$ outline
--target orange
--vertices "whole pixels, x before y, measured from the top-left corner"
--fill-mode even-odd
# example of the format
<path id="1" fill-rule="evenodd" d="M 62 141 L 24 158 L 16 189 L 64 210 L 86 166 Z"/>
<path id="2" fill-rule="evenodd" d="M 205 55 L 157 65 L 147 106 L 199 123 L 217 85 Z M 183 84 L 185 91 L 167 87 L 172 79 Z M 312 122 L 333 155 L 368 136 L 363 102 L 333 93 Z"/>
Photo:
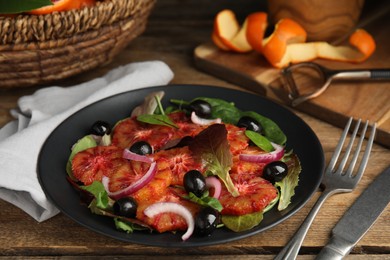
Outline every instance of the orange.
<path id="1" fill-rule="evenodd" d="M 53 4 L 53 5 L 46 6 L 27 12 L 30 14 L 39 15 L 48 14 L 54 12 L 68 11 L 69 10 L 78 9 L 82 8 L 86 6 L 91 6 L 95 4 L 96 0 L 60 0 L 58 1 L 52 0 Z"/>

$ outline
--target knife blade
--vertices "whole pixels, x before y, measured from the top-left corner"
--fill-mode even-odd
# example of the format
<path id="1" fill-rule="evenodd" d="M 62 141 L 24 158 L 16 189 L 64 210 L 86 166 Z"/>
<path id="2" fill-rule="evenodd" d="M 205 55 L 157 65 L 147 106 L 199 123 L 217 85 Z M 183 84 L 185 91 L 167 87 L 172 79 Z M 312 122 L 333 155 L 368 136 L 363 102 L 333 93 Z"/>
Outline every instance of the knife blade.
<path id="1" fill-rule="evenodd" d="M 321 260 L 324 259 L 341 259 L 350 253 L 352 249 L 374 223 L 387 206 L 390 200 L 390 166 L 380 174 L 358 198 L 354 203 L 347 211 L 332 230 L 332 236 L 328 243 L 320 252 L 316 258 Z"/>

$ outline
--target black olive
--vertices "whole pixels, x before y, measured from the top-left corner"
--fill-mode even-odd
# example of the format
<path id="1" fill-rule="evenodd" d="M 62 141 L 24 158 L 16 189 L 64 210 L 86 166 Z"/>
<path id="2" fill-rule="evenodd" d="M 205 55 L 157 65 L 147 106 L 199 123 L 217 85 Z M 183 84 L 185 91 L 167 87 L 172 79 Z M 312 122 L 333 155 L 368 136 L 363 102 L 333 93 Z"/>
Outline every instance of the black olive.
<path id="1" fill-rule="evenodd" d="M 184 181 L 183 179 L 185 189 L 187 192 L 191 192 L 195 194 L 197 197 L 201 197 L 204 192 L 206 189 L 206 182 L 204 177 L 201 172 L 200 172 L 196 170 L 189 170 L 184 176 Z"/>
<path id="2" fill-rule="evenodd" d="M 285 178 L 288 172 L 288 167 L 285 162 L 279 161 L 274 161 L 269 163 L 264 167 L 263 172 L 263 178 L 273 183 L 276 182 L 283 180 L 284 176 Z"/>
<path id="3" fill-rule="evenodd" d="M 258 133 L 262 133 L 263 128 L 262 127 L 260 123 L 256 120 L 251 117 L 247 116 L 244 116 L 240 118 L 237 124 L 238 127 L 243 127 L 247 129 Z"/>
<path id="4" fill-rule="evenodd" d="M 220 215 L 218 211 L 213 208 L 209 207 L 205 207 L 207 208 L 204 208 L 196 215 L 195 220 L 195 234 L 202 236 L 206 236 L 211 234 L 216 228 L 217 226 L 220 222 Z"/>
<path id="5" fill-rule="evenodd" d="M 212 108 L 210 104 L 207 102 L 206 101 L 197 99 L 197 100 L 192 101 L 189 105 L 190 110 L 195 112 L 196 115 L 202 118 L 209 118 L 211 115 Z"/>
<path id="6" fill-rule="evenodd" d="M 90 133 L 91 134 L 99 136 L 102 136 L 106 134 L 110 134 L 111 132 L 111 128 L 110 124 L 104 121 L 99 121 L 101 120 L 97 121 L 91 126 Z"/>
<path id="7" fill-rule="evenodd" d="M 137 142 L 136 142 L 131 146 L 129 150 L 134 153 L 141 155 L 153 154 L 153 149 L 149 143 L 145 141 L 139 141 Z"/>
<path id="8" fill-rule="evenodd" d="M 121 198 L 116 201 L 115 202 L 113 206 L 114 213 L 117 215 L 126 217 L 131 218 L 135 218 L 137 209 L 138 206 L 136 201 L 131 197 L 125 197 Z"/>

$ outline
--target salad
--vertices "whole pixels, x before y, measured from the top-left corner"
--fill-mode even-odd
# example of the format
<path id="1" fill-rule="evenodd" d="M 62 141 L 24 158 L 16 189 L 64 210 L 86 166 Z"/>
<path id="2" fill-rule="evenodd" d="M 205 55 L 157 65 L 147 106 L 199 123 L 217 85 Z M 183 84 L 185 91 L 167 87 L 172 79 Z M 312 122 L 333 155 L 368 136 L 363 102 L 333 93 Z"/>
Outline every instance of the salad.
<path id="1" fill-rule="evenodd" d="M 95 122 L 88 133 L 73 145 L 66 168 L 69 182 L 80 192 L 82 201 L 88 206 L 92 213 L 112 218 L 116 228 L 128 233 L 145 231 L 154 232 L 182 232 L 182 240 L 186 240 L 192 236 L 209 236 L 218 228 L 227 228 L 235 232 L 249 230 L 258 225 L 269 210 L 274 207 L 281 211 L 289 205 L 295 188 L 298 184 L 301 168 L 298 156 L 294 152 L 285 150 L 287 138 L 275 122 L 253 111 L 242 111 L 232 103 L 218 98 L 199 97 L 192 100 L 181 100 L 171 99 L 168 107 L 164 108 L 161 103 L 164 91 L 152 93 L 145 98 L 144 102 L 134 109 L 129 117 L 121 120 L 112 126 L 103 121 Z"/>

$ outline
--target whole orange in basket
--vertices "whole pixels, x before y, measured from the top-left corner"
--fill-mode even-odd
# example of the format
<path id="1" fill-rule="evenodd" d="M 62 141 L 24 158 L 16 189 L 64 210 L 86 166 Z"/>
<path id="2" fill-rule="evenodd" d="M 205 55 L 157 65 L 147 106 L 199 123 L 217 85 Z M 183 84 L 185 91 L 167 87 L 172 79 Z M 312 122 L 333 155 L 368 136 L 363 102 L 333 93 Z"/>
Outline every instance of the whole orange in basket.
<path id="1" fill-rule="evenodd" d="M 52 0 L 53 5 L 46 6 L 27 12 L 30 14 L 40 15 L 47 14 L 57 11 L 58 12 L 71 10 L 75 9 L 79 9 L 86 6 L 91 6 L 95 4 L 96 0 Z"/>

